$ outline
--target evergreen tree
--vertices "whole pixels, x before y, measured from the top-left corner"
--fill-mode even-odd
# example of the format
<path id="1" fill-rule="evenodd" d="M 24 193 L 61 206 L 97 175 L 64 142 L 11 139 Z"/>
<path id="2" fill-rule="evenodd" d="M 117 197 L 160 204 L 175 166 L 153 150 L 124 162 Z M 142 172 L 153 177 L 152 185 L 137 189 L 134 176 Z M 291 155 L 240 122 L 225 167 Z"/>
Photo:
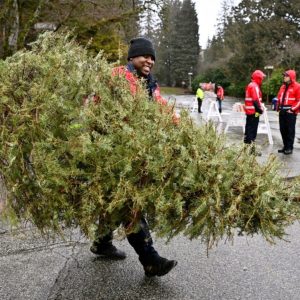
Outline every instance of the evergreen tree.
<path id="1" fill-rule="evenodd" d="M 149 3 L 148 3 L 144 12 L 141 17 L 142 26 L 141 31 L 142 31 L 142 35 L 147 37 L 148 38 L 152 41 L 154 41 L 156 34 L 155 34 L 157 27 L 157 12 L 156 8 L 153 4 Z"/>
<path id="2" fill-rule="evenodd" d="M 20 48 L 24 47 L 27 39 L 30 35 L 30 33 L 35 22 L 37 21 L 41 14 L 42 9 L 44 9 L 48 1 L 44 0 L 40 0 L 36 1 L 32 0 L 11 0 L 9 1 L 1 1 L 0 4 L 0 58 L 3 57 L 9 56 Z"/>
<path id="3" fill-rule="evenodd" d="M 57 0 L 9 0 L 0 2 L 0 58 L 4 58 L 12 54 L 19 49 L 27 46 L 30 42 L 34 41 L 41 32 L 49 29 L 57 31 L 67 29 L 72 30 L 77 37 L 77 40 L 88 47 L 91 52 L 98 53 L 101 49 L 110 61 L 115 61 L 120 59 L 123 54 L 127 52 L 126 46 L 131 38 L 138 35 L 141 31 L 141 26 L 140 19 L 145 11 L 150 11 L 150 8 L 160 7 L 162 0 L 150 0 L 146 1 L 142 0 L 118 0 L 114 1 L 106 0 L 97 0 L 93 1 L 79 0 L 67 0 L 63 1 Z M 46 29 L 37 29 L 36 24 Z"/>
<path id="4" fill-rule="evenodd" d="M 224 69 L 233 86 L 240 86 L 238 96 L 244 95 L 244 85 L 249 80 L 249 76 L 254 69 L 262 69 L 267 65 L 272 65 L 276 68 L 293 68 L 300 71 L 300 57 L 299 48 L 300 44 L 299 31 L 300 18 L 299 11 L 299 1 L 295 0 L 286 1 L 256 0 L 244 0 L 229 13 L 223 12 L 219 25 L 218 32 L 209 47 L 205 53 L 206 59 L 206 63 L 205 67 L 213 69 L 218 68 Z M 216 51 L 221 54 L 218 59 L 216 56 Z"/>
<path id="5" fill-rule="evenodd" d="M 195 4 L 190 0 L 184 0 L 180 10 L 175 18 L 175 31 L 171 36 L 171 56 L 173 57 L 173 61 L 171 65 L 171 73 L 174 74 L 174 79 L 176 86 L 180 86 L 182 81 L 188 82 L 189 78 L 187 73 L 191 72 L 195 74 L 197 70 L 200 49 L 199 42 L 199 30 L 197 14 L 195 10 Z"/>
<path id="6" fill-rule="evenodd" d="M 176 35 L 175 22 L 177 16 L 180 10 L 181 6 L 181 2 L 178 0 L 167 0 L 164 4 L 159 14 L 160 20 L 159 28 L 157 32 L 156 46 L 157 52 L 157 59 L 158 63 L 155 69 L 155 74 L 159 80 L 159 82 L 168 86 L 172 86 L 174 82 L 174 75 L 172 72 L 172 66 L 174 59 L 172 45 L 172 36 Z"/>

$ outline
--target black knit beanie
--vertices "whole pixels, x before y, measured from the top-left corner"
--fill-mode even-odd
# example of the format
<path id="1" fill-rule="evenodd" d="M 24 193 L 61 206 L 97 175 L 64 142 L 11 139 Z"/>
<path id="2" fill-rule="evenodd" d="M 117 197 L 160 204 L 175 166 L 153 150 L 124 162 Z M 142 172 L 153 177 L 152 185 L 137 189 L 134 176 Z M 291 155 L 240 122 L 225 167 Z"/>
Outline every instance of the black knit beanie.
<path id="1" fill-rule="evenodd" d="M 128 61 L 131 57 L 132 58 L 139 56 L 149 55 L 153 56 L 153 57 L 155 61 L 155 51 L 153 45 L 151 41 L 145 38 L 140 37 L 131 40 L 128 52 Z"/>

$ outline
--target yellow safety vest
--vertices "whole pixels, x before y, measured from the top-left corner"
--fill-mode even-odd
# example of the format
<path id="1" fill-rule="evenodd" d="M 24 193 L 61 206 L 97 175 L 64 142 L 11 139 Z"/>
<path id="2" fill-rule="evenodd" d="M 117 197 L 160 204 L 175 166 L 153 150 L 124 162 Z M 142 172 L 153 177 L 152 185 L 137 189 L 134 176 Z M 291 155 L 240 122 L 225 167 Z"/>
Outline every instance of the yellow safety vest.
<path id="1" fill-rule="evenodd" d="M 196 93 L 196 97 L 201 99 L 201 101 L 204 97 L 204 93 L 201 88 L 198 88 Z"/>

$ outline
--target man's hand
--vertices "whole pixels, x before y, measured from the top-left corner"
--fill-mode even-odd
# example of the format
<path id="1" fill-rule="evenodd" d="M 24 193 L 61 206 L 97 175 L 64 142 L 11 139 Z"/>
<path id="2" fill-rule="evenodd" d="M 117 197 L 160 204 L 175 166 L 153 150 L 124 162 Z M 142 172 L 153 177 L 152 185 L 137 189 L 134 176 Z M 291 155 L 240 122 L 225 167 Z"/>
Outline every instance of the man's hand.
<path id="1" fill-rule="evenodd" d="M 253 104 L 255 108 L 256 113 L 263 114 L 263 110 L 260 105 L 257 101 L 254 101 Z"/>

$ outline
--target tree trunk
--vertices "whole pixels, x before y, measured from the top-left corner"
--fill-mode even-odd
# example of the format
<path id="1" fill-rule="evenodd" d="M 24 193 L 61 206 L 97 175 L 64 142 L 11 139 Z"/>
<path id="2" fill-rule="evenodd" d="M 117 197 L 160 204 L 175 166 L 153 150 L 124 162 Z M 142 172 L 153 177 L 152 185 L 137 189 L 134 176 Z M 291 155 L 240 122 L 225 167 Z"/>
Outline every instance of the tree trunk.
<path id="1" fill-rule="evenodd" d="M 12 17 L 13 20 L 12 24 L 9 37 L 8 38 L 8 43 L 9 47 L 13 53 L 14 52 L 17 51 L 18 40 L 20 27 L 19 13 L 19 9 L 18 0 L 13 0 L 12 11 L 11 9 Z"/>

